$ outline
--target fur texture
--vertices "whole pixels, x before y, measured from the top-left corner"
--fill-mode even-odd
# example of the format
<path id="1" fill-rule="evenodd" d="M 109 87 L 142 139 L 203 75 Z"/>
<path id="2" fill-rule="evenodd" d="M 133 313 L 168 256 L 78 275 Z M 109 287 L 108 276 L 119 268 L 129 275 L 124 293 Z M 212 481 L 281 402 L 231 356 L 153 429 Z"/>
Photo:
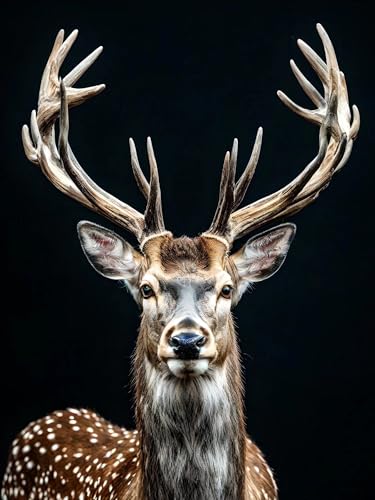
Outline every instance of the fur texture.
<path id="1" fill-rule="evenodd" d="M 176 378 L 162 366 L 154 367 L 145 356 L 140 335 L 135 362 L 138 427 L 140 431 L 142 445 L 140 460 L 143 479 L 140 485 L 140 497 L 149 500 L 182 500 L 188 498 L 194 500 L 211 499 L 209 500 L 239 499 L 244 498 L 244 467 L 245 445 L 244 421 L 242 407 L 242 384 L 234 350 L 230 359 L 224 365 L 208 371 L 205 375 L 185 380 Z"/>

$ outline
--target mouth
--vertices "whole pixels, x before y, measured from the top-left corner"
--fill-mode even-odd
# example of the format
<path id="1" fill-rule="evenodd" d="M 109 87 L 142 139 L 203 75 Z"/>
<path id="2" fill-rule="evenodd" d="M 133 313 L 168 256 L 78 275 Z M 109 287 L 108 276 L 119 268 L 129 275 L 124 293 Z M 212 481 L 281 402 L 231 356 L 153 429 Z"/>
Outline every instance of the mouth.
<path id="1" fill-rule="evenodd" d="M 179 378 L 191 378 L 200 376 L 204 374 L 208 371 L 209 365 L 209 359 L 205 358 L 186 360 L 178 359 L 174 358 L 170 358 L 166 360 L 167 366 L 172 374 Z"/>

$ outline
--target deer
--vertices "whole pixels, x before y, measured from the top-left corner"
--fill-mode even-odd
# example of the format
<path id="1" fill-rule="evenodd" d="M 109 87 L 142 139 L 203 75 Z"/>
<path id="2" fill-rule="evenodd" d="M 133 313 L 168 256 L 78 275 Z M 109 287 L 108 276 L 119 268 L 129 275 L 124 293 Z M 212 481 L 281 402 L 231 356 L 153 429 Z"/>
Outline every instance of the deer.
<path id="1" fill-rule="evenodd" d="M 234 139 L 232 148 L 224 156 L 217 207 L 208 230 L 195 237 L 175 237 L 164 225 L 158 168 L 151 139 L 146 139 L 150 174 L 146 177 L 139 161 L 134 141 L 129 139 L 132 170 L 137 184 L 146 201 L 144 214 L 113 196 L 95 183 L 80 165 L 69 144 L 69 109 L 104 91 L 104 84 L 79 89 L 73 86 L 99 56 L 103 47 L 97 48 L 64 77 L 60 77 L 60 68 L 79 33 L 76 29 L 64 41 L 64 30 L 58 33 L 42 76 L 37 111 L 32 111 L 30 126 L 24 125 L 22 131 L 25 154 L 57 189 L 136 237 L 140 247 L 135 248 L 120 235 L 95 223 L 81 220 L 78 225 L 78 237 L 84 253 L 92 267 L 102 276 L 123 283 L 141 309 L 141 319 L 133 363 L 136 430 L 128 430 L 111 423 L 91 410 L 70 408 L 53 412 L 29 424 L 13 441 L 1 491 L 2 499 L 67 499 L 171 500 L 278 499 L 278 492 L 272 471 L 261 451 L 246 432 L 241 355 L 232 315 L 233 309 L 251 285 L 273 276 L 283 264 L 296 232 L 296 225 L 282 221 L 312 203 L 347 162 L 360 127 L 360 116 L 357 106 L 350 107 L 344 74 L 340 70 L 331 40 L 320 23 L 316 29 L 323 45 L 325 61 L 304 41 L 298 39 L 298 46 L 322 83 L 323 93 L 316 89 L 291 59 L 291 69 L 302 88 L 315 106 L 312 110 L 300 106 L 279 90 L 277 95 L 288 108 L 319 127 L 319 146 L 316 156 L 297 176 L 279 190 L 240 208 L 260 157 L 263 130 L 259 127 L 249 161 L 236 181 L 238 140 Z M 239 250 L 232 252 L 233 242 L 262 227 Z M 278 221 L 278 225 L 264 229 L 270 221 Z M 58 138 L 54 127 L 59 122 Z"/>

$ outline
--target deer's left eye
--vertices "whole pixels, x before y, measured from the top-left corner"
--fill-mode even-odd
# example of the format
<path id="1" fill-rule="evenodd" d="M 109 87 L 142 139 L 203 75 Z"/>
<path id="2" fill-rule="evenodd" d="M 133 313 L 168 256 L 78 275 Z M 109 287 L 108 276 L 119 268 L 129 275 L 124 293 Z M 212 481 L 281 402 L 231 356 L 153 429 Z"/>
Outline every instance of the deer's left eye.
<path id="1" fill-rule="evenodd" d="M 233 290 L 232 286 L 228 285 L 226 285 L 222 288 L 221 292 L 221 296 L 227 299 L 230 299 L 232 295 L 232 290 Z"/>
<path id="2" fill-rule="evenodd" d="M 149 298 L 154 295 L 153 289 L 149 285 L 145 284 L 143 285 L 142 285 L 140 289 L 143 297 L 144 298 L 146 299 Z"/>

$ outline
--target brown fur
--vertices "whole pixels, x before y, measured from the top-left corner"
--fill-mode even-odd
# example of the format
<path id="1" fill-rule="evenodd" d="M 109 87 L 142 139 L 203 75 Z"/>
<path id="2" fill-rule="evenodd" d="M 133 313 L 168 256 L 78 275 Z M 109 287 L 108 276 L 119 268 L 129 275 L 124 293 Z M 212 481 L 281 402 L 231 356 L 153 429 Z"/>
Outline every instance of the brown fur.
<path id="1" fill-rule="evenodd" d="M 199 237 L 193 238 L 184 237 L 174 239 L 170 238 L 163 241 L 160 247 L 160 261 L 164 271 L 167 272 L 173 270 L 173 271 L 188 263 L 193 273 L 195 269 L 202 269 L 207 270 L 210 266 L 210 257 L 203 239 Z"/>
<path id="2" fill-rule="evenodd" d="M 112 425 L 94 413 L 84 410 L 56 412 L 29 425 L 14 441 L 6 474 L 4 478 L 2 494 L 8 498 L 31 499 L 40 497 L 51 499 L 70 498 L 73 490 L 76 498 L 135 500 L 228 500 L 275 500 L 277 495 L 271 472 L 259 450 L 246 435 L 243 402 L 243 386 L 240 357 L 232 317 L 229 312 L 216 340 L 217 355 L 210 372 L 194 380 L 182 382 L 171 375 L 156 354 L 163 325 L 159 317 L 150 318 L 143 313 L 134 361 L 133 374 L 136 403 L 137 431 L 127 431 Z M 149 240 L 145 245 L 140 277 L 152 266 L 164 276 L 196 276 L 203 279 L 225 270 L 230 274 L 235 285 L 238 279 L 234 263 L 227 255 L 227 247 L 217 239 L 203 237 L 191 238 L 184 237 L 173 239 L 166 234 Z M 199 414 L 206 402 L 198 399 L 203 376 L 208 385 L 216 370 L 221 370 L 224 375 L 221 379 L 223 399 L 215 402 L 226 405 L 226 412 L 215 411 Z M 228 467 L 221 493 L 213 487 L 212 478 L 207 479 L 208 469 L 193 463 L 195 454 L 207 457 L 205 447 L 212 453 L 218 463 L 210 467 L 220 467 L 220 447 L 225 446 Z M 179 406 L 163 406 L 163 398 L 155 414 L 151 410 L 155 391 L 166 381 L 181 386 Z M 170 465 L 172 474 L 167 481 L 158 453 L 162 449 L 169 450 L 173 461 Z M 183 454 L 187 470 L 183 469 L 178 483 L 173 482 L 173 467 L 177 467 L 180 458 L 182 464 Z M 155 371 L 156 380 L 153 387 L 147 374 L 146 364 Z M 175 417 L 181 420 L 181 427 L 169 426 L 168 419 Z M 190 448 L 195 451 L 190 460 L 186 459 Z M 180 445 L 186 440 L 186 447 Z"/>

